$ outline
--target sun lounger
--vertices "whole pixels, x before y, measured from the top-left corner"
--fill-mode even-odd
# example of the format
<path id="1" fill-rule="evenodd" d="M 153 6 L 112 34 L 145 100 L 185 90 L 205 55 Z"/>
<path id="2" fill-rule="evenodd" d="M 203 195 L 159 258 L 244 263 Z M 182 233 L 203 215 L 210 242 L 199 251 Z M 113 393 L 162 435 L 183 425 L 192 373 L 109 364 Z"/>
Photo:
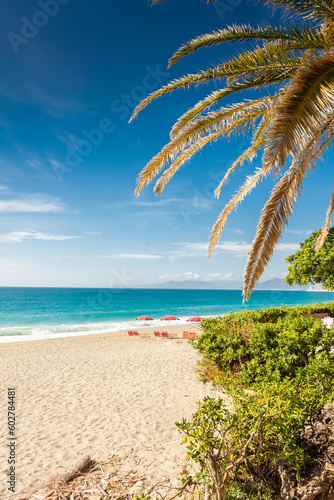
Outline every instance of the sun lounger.
<path id="1" fill-rule="evenodd" d="M 128 335 L 133 337 L 134 336 L 134 332 L 132 331 L 128 331 Z"/>
<path id="2" fill-rule="evenodd" d="M 182 338 L 185 339 L 189 339 L 189 332 L 185 331 L 183 331 L 183 333 Z"/>
<path id="3" fill-rule="evenodd" d="M 139 336 L 139 335 L 138 331 L 133 331 L 132 334 L 133 332 L 134 336 Z"/>
<path id="4" fill-rule="evenodd" d="M 190 333 L 189 336 L 190 334 L 190 339 L 196 339 L 197 338 L 196 333 Z"/>
<path id="5" fill-rule="evenodd" d="M 161 336 L 160 332 L 154 331 L 154 336 L 157 338 L 161 338 Z"/>
<path id="6" fill-rule="evenodd" d="M 165 338 L 175 338 L 176 336 L 176 334 L 174 334 L 166 332 L 161 332 L 162 337 Z"/>

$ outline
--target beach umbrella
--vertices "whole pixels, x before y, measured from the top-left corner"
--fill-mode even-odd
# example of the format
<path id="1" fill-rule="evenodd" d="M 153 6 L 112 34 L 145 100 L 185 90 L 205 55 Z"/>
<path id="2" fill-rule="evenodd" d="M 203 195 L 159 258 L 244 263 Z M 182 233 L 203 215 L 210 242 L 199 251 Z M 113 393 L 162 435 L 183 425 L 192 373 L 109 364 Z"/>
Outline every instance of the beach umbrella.
<path id="1" fill-rule="evenodd" d="M 137 317 L 136 320 L 142 320 L 149 321 L 147 320 L 152 320 L 154 319 L 148 316 L 139 316 L 141 317 Z"/>
<path id="2" fill-rule="evenodd" d="M 186 320 L 188 322 L 198 322 L 202 320 L 204 318 L 198 317 L 193 317 Z"/>
<path id="3" fill-rule="evenodd" d="M 167 316 L 159 319 L 162 321 L 165 320 L 167 321 L 178 320 L 180 319 L 172 316 Z"/>

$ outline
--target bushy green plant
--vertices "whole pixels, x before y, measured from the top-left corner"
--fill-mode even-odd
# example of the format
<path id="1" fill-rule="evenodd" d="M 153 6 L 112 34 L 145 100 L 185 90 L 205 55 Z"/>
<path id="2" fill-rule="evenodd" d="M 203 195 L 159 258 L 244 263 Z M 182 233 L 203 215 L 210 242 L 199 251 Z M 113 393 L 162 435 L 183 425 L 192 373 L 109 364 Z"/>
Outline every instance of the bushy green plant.
<path id="1" fill-rule="evenodd" d="M 279 318 L 276 323 L 255 324 L 249 343 L 248 359 L 242 367 L 242 378 L 245 383 L 251 384 L 257 381 L 272 380 L 281 380 L 285 377 L 295 378 L 298 370 L 304 368 L 318 356 L 330 356 L 330 350 L 334 343 L 334 330 L 329 330 L 323 327 L 320 320 L 314 320 L 310 317 L 296 317 L 289 315 L 283 318 Z"/>
<path id="2" fill-rule="evenodd" d="M 263 365 L 265 356 L 272 356 L 273 360 L 278 356 L 282 365 L 292 363 L 302 363 L 303 356 L 308 356 L 309 351 L 318 347 L 326 339 L 321 337 L 326 334 L 319 321 L 301 316 L 322 312 L 334 315 L 334 303 L 290 308 L 286 306 L 278 308 L 266 308 L 261 310 L 233 313 L 215 318 L 204 319 L 200 322 L 204 332 L 194 345 L 201 353 L 204 359 L 208 360 L 227 374 L 227 372 L 232 373 L 240 372 L 243 364 L 251 360 L 257 354 L 256 364 Z M 298 337 L 298 346 L 294 345 Z M 261 360 L 260 355 L 261 349 L 263 351 Z M 282 329 L 283 333 L 279 334 Z"/>
<path id="3" fill-rule="evenodd" d="M 308 458 L 296 443 L 296 432 L 312 422 L 327 402 L 333 401 L 334 364 L 331 349 L 334 344 L 334 330 L 323 327 L 320 320 L 307 316 L 318 312 L 331 312 L 334 304 L 319 304 L 321 305 L 292 308 L 285 307 L 235 313 L 216 319 L 206 319 L 201 322 L 204 332 L 195 345 L 207 361 L 219 368 L 221 379 L 232 402 L 230 407 L 225 407 L 221 400 L 205 399 L 191 421 L 184 420 L 178 426 L 186 435 L 189 457 L 199 465 L 199 472 L 193 477 L 188 477 L 187 481 L 203 484 L 219 499 L 274 498 L 278 491 L 278 482 L 267 491 L 263 492 L 263 484 L 266 480 L 266 471 L 277 477 L 278 464 L 282 463 L 299 478 Z M 262 488 L 254 477 L 262 477 Z M 253 490 L 246 490 L 251 483 Z"/>
<path id="4" fill-rule="evenodd" d="M 300 245 L 300 249 L 295 253 L 288 256 L 285 260 L 291 264 L 288 268 L 288 273 L 285 280 L 288 285 L 296 284 L 305 285 L 309 283 L 316 284 L 320 284 L 328 290 L 334 289 L 334 269 L 333 265 L 334 253 L 334 227 L 329 229 L 327 237 L 320 249 L 316 253 L 315 249 L 321 230 L 316 231 Z"/>

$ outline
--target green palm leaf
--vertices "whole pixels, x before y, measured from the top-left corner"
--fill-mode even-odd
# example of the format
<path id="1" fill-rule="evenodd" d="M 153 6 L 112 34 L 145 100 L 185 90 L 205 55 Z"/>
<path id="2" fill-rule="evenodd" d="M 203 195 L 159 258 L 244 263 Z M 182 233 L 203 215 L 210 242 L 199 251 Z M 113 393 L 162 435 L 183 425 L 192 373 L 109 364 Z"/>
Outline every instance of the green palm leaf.
<path id="1" fill-rule="evenodd" d="M 326 44 L 326 39 L 323 33 L 320 29 L 306 26 L 299 26 L 294 24 L 290 26 L 277 28 L 269 26 L 265 28 L 259 28 L 255 29 L 248 25 L 233 25 L 221 30 L 214 31 L 214 32 L 197 37 L 179 48 L 169 60 L 169 67 L 174 64 L 180 59 L 202 48 L 228 42 L 242 42 L 254 40 L 272 41 L 293 42 L 292 46 L 297 49 L 307 48 L 322 49 Z"/>

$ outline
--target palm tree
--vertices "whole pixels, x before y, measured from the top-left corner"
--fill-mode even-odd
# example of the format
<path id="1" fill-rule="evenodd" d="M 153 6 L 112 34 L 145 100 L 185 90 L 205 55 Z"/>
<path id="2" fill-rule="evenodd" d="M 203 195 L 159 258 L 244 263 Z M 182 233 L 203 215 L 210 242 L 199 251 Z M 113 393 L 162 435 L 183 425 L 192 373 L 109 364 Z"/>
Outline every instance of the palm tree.
<path id="1" fill-rule="evenodd" d="M 206 145 L 218 139 L 252 132 L 251 144 L 245 152 L 239 156 L 227 171 L 215 192 L 216 198 L 220 196 L 221 188 L 231 173 L 247 160 L 252 160 L 258 152 L 262 154 L 262 166 L 254 171 L 223 209 L 212 230 L 209 245 L 209 257 L 220 237 L 227 220 L 232 211 L 258 183 L 272 172 L 278 180 L 261 212 L 256 234 L 249 252 L 244 275 L 243 297 L 247 300 L 274 252 L 274 248 L 287 225 L 297 198 L 301 191 L 303 180 L 330 146 L 334 131 L 334 0 L 263 0 L 268 4 L 287 9 L 292 16 L 289 25 L 253 28 L 248 25 L 232 25 L 194 39 L 179 48 L 169 61 L 170 66 L 186 56 L 202 48 L 229 42 L 257 41 L 255 48 L 244 51 L 226 62 L 193 74 L 189 74 L 171 82 L 148 96 L 136 108 L 130 121 L 153 100 L 175 90 L 212 81 L 223 82 L 222 86 L 197 103 L 177 120 L 171 131 L 170 142 L 141 170 L 135 192 L 136 196 L 160 174 L 153 191 L 160 196 L 166 184 L 183 164 Z M 221 107 L 222 98 L 249 90 L 257 90 L 260 97 Z M 331 214 L 334 208 L 334 193 L 330 200 L 325 222 L 317 243 L 318 250 L 326 238 Z M 156 4 L 162 0 L 152 0 Z M 215 110 L 209 110 L 215 104 Z"/>

